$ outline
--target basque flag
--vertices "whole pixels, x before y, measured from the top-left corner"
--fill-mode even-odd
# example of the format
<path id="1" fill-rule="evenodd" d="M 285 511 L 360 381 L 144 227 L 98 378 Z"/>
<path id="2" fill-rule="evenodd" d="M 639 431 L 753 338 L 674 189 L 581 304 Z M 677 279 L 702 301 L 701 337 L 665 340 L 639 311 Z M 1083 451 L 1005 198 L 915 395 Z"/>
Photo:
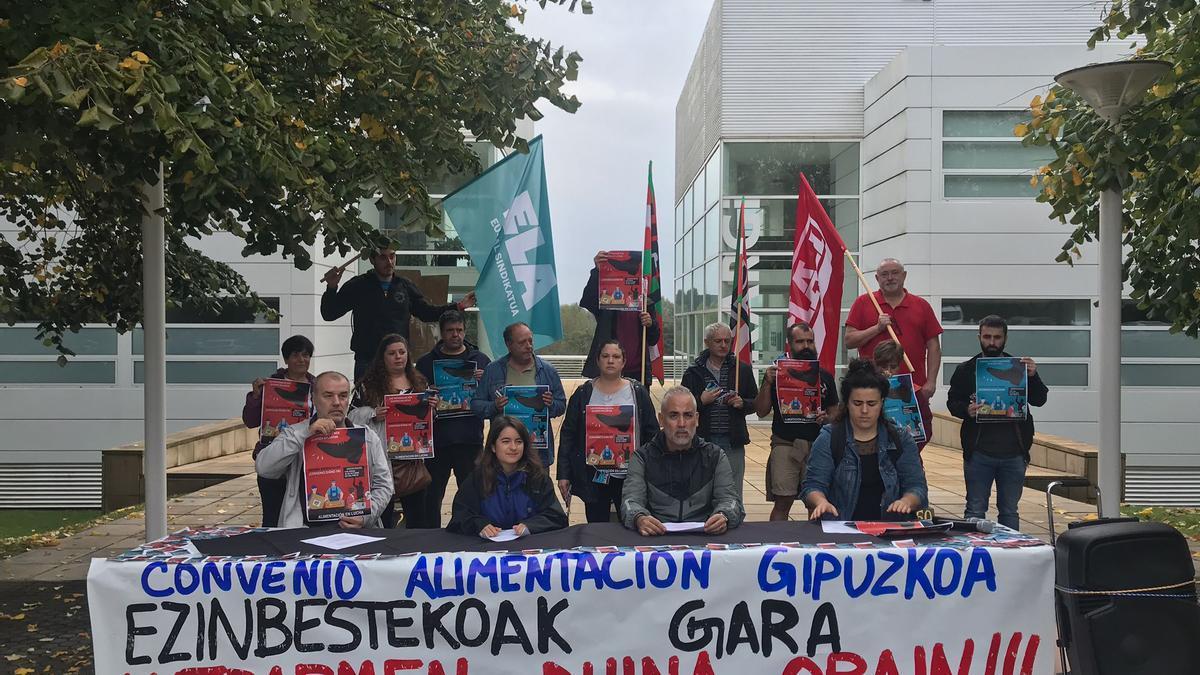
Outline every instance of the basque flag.
<path id="1" fill-rule="evenodd" d="M 801 321 L 810 325 L 813 330 L 822 368 L 833 373 L 836 363 L 844 274 L 843 258 L 848 250 L 804 176 L 801 172 L 797 209 L 789 308 L 791 324 Z"/>
<path id="2" fill-rule="evenodd" d="M 665 351 L 665 344 L 662 315 L 662 301 L 656 209 L 652 175 L 652 161 L 648 168 L 647 210 L 642 259 L 643 267 L 642 271 L 644 288 L 642 296 L 646 303 L 646 310 L 650 313 L 658 328 L 658 343 L 651 345 L 647 345 L 652 377 L 657 378 L 660 384 L 664 384 L 665 376 L 663 356 Z"/>
<path id="3" fill-rule="evenodd" d="M 751 320 L 750 301 L 748 291 L 748 270 L 745 240 L 745 200 L 743 196 L 739 213 L 739 219 L 734 292 L 731 307 L 731 320 L 734 336 L 733 350 L 738 360 L 748 365 L 752 365 L 751 354 Z"/>

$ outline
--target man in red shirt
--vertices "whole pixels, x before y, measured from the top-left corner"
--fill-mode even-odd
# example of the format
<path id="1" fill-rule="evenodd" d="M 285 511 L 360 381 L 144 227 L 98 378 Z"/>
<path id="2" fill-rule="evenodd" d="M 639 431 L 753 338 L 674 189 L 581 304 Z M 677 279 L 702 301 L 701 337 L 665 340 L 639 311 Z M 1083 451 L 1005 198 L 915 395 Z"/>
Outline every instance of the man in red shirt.
<path id="1" fill-rule="evenodd" d="M 912 365 L 914 384 L 920 388 L 920 393 L 927 401 L 936 390 L 941 364 L 940 335 L 943 330 L 929 303 L 921 297 L 908 293 L 904 287 L 906 273 L 901 263 L 893 258 L 884 258 L 876 269 L 876 279 L 880 289 L 873 294 L 882 310 L 881 315 L 866 294 L 859 296 L 852 305 L 847 319 L 844 343 L 847 348 L 856 348 L 861 358 L 871 359 L 875 345 L 890 338 L 888 326 L 892 327 Z"/>

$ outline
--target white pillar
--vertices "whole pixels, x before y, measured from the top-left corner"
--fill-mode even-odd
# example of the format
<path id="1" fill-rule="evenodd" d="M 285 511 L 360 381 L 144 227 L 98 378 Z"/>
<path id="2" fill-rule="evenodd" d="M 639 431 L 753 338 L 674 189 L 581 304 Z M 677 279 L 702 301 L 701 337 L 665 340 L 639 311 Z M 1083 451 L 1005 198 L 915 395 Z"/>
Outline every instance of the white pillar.
<path id="1" fill-rule="evenodd" d="M 157 184 L 143 183 L 143 203 L 147 211 L 142 220 L 143 272 L 144 386 L 144 439 L 143 472 L 145 484 L 145 498 L 144 521 L 147 540 L 161 538 L 167 534 L 165 444 L 165 240 L 163 217 L 157 213 L 164 205 L 162 170 L 160 163 Z"/>
<path id="2" fill-rule="evenodd" d="M 1098 355 L 1097 361 L 1099 400 L 1099 444 L 1098 465 L 1102 517 L 1118 517 L 1122 495 L 1121 406 L 1121 314 L 1123 285 L 1122 276 L 1122 195 L 1119 188 L 1110 188 L 1100 194 L 1099 272 Z"/>

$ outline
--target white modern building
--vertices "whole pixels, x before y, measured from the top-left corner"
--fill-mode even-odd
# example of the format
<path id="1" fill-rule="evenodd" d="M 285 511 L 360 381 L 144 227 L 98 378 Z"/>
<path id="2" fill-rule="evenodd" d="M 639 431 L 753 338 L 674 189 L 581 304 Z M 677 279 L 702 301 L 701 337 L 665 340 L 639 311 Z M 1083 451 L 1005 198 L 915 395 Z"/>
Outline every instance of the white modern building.
<path id="1" fill-rule="evenodd" d="M 1055 74 L 1072 67 L 1129 56 L 1128 44 L 1107 44 L 1089 52 L 1085 42 L 1100 18 L 1103 5 L 1072 0 L 1015 0 L 997 4 L 968 0 L 716 0 L 676 109 L 675 255 L 676 351 L 693 356 L 700 350 L 703 325 L 729 316 L 737 205 L 745 198 L 756 325 L 755 347 L 760 364 L 783 350 L 798 172 L 803 171 L 873 284 L 872 269 L 884 256 L 902 259 L 908 271 L 907 288 L 929 300 L 945 326 L 943 380 L 934 405 L 941 408 L 954 366 L 977 352 L 976 322 L 986 314 L 997 313 L 1010 320 L 1009 352 L 1035 357 L 1051 392 L 1049 403 L 1035 412 L 1038 430 L 1092 443 L 1098 440 L 1094 320 L 1098 294 L 1096 249 L 1085 245 L 1074 267 L 1054 262 L 1072 228 L 1047 219 L 1048 207 L 1035 202 L 1030 177 L 1046 160 L 1045 150 L 1023 147 L 1012 133 L 1034 95 L 1045 94 Z M 1200 404 L 1200 341 L 1172 334 L 1127 303 L 1122 338 L 1123 432 L 1128 501 L 1200 504 L 1200 424 L 1193 412 Z M 861 288 L 847 267 L 843 317 Z"/>
<path id="2" fill-rule="evenodd" d="M 64 368 L 56 364 L 57 352 L 35 339 L 36 323 L 0 324 L 0 491 L 7 496 L 0 508 L 99 507 L 101 499 L 101 450 L 143 439 L 143 346 L 140 328 L 120 336 L 107 326 L 89 326 L 63 340 L 76 354 Z M 316 246 L 311 269 L 302 272 L 281 256 L 241 257 L 242 241 L 230 235 L 218 234 L 195 243 L 197 248 L 214 259 L 230 264 L 280 315 L 272 322 L 235 306 L 214 315 L 185 307 L 167 310 L 167 433 L 240 415 L 251 382 L 281 367 L 280 343 L 292 334 L 304 334 L 316 344 L 313 372 L 328 370 L 352 373 L 350 314 L 335 322 L 323 322 L 319 310 L 325 270 L 345 262 L 345 257 L 324 257 Z M 428 237 L 423 233 L 397 233 L 397 268 L 428 276 L 447 276 L 448 298 L 459 298 L 476 285 L 477 273 L 451 225 L 444 223 L 445 237 Z M 363 216 L 379 228 L 394 229 L 404 216 L 364 201 Z M 429 188 L 435 199 L 465 183 L 471 176 L 448 176 Z M 497 148 L 482 142 L 472 144 L 485 169 L 501 157 Z M 517 133 L 532 138 L 533 124 L 522 120 Z M 0 237 L 16 234 L 11 225 L 0 219 Z M 471 334 L 475 323 L 473 311 L 469 316 Z M 359 271 L 369 269 L 367 262 L 360 262 Z"/>

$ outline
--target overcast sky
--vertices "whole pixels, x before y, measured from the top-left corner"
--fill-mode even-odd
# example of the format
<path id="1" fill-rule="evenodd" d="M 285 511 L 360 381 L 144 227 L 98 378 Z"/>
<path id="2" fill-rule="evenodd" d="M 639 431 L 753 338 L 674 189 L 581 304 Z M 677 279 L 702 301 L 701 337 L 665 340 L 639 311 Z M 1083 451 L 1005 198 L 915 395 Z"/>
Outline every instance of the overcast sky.
<path id="1" fill-rule="evenodd" d="M 545 103 L 540 107 L 546 118 L 536 123 L 536 131 L 543 135 L 560 300 L 564 304 L 578 302 L 597 249 L 641 249 L 644 229 L 647 161 L 653 161 L 664 289 L 671 287 L 673 276 L 674 114 L 677 101 L 709 13 L 712 0 L 594 0 L 594 13 L 587 16 L 549 4 L 544 11 L 531 2 L 522 32 L 579 52 L 583 58 L 578 81 L 568 86 L 584 105 L 573 115 Z"/>

